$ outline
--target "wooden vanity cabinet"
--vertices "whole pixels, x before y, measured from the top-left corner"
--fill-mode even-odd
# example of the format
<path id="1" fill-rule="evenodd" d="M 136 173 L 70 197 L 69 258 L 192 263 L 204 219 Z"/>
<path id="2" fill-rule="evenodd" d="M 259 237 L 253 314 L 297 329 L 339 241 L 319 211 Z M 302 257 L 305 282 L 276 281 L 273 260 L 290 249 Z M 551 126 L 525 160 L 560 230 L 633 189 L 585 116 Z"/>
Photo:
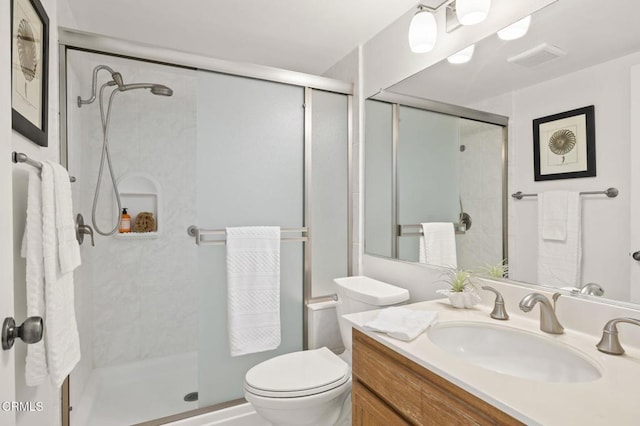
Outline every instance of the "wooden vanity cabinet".
<path id="1" fill-rule="evenodd" d="M 491 405 L 385 346 L 353 328 L 353 388 L 352 393 L 353 425 L 386 425 L 518 425 L 523 424 Z"/>

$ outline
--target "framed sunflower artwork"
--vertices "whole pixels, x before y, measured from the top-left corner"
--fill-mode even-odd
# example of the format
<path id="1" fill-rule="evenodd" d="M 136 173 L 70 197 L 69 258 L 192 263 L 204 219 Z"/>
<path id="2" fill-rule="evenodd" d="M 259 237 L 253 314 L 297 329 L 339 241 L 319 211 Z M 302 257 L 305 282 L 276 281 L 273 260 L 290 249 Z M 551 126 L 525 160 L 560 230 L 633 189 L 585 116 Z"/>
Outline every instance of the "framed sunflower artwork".
<path id="1" fill-rule="evenodd" d="M 49 19 L 42 5 L 39 0 L 12 0 L 11 7 L 11 35 L 12 39 L 11 70 L 12 80 L 11 91 L 12 113 L 12 128 L 38 145 L 46 147 L 48 143 L 48 124 L 47 120 L 48 100 L 48 63 Z"/>
<path id="2" fill-rule="evenodd" d="M 596 177 L 596 162 L 594 105 L 589 106 L 548 116 L 533 120 L 534 162 L 534 177 L 535 181 L 588 177 Z"/>

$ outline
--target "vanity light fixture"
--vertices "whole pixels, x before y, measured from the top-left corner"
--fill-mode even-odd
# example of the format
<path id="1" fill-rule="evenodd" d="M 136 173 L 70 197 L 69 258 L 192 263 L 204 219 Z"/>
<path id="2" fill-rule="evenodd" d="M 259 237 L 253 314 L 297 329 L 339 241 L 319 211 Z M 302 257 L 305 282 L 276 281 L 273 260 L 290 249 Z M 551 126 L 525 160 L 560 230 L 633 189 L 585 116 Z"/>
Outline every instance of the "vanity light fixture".
<path id="1" fill-rule="evenodd" d="M 411 51 L 415 53 L 425 53 L 430 51 L 434 48 L 437 38 L 437 25 L 435 17 L 432 10 L 422 5 L 418 5 L 418 10 L 412 19 L 409 28 L 408 38 Z"/>
<path id="2" fill-rule="evenodd" d="M 528 31 L 530 25 L 531 19 L 531 15 L 530 15 L 520 20 L 497 32 L 499 38 L 506 41 L 513 40 L 523 37 Z"/>
<path id="3" fill-rule="evenodd" d="M 469 62 L 472 58 L 475 49 L 475 45 L 473 44 L 469 46 L 452 55 L 447 58 L 447 61 L 452 64 L 463 64 Z"/>
<path id="4" fill-rule="evenodd" d="M 473 25 L 484 21 L 488 15 L 491 4 L 491 0 L 456 0 L 456 5 L 455 7 L 458 20 L 462 25 Z"/>

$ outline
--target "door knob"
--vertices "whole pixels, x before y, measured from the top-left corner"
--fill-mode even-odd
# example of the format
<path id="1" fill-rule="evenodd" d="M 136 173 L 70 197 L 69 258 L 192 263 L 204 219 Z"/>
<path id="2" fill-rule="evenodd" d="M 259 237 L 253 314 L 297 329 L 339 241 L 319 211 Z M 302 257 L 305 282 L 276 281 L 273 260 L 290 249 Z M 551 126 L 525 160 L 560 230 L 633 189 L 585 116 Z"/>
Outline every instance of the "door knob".
<path id="1" fill-rule="evenodd" d="M 39 342 L 43 336 L 43 318 L 35 316 L 26 319 L 20 326 L 16 327 L 14 319 L 10 317 L 5 318 L 2 327 L 1 335 L 2 349 L 7 350 L 11 349 L 17 337 L 27 344 L 31 344 Z"/>
<path id="2" fill-rule="evenodd" d="M 640 251 L 637 251 L 632 254 L 633 259 L 637 261 L 640 261 Z"/>

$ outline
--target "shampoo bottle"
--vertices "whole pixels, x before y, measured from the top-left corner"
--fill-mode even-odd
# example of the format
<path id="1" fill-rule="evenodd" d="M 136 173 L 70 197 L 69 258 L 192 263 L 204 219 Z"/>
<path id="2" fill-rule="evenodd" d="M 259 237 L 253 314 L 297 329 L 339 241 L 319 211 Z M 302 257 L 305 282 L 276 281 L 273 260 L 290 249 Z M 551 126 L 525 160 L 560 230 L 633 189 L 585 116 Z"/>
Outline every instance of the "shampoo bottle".
<path id="1" fill-rule="evenodd" d="M 127 209 L 123 207 L 119 228 L 119 233 L 127 233 L 131 232 L 131 218 L 129 214 L 127 213 Z"/>

